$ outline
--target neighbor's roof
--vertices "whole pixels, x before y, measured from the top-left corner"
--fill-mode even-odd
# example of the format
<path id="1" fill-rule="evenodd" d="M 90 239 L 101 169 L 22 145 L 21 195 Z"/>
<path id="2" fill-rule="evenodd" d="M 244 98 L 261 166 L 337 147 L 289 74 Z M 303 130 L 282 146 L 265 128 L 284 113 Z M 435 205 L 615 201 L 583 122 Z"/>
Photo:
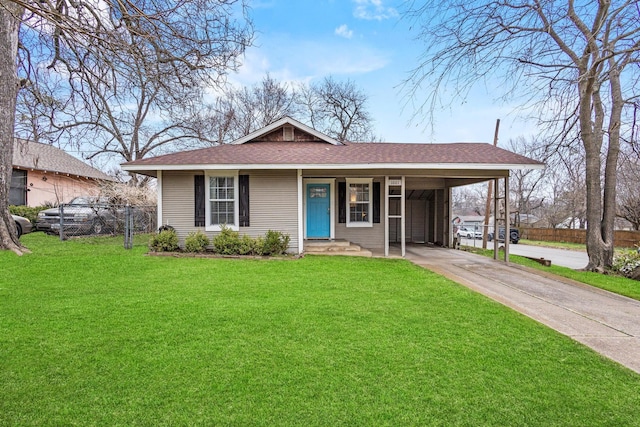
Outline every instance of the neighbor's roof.
<path id="1" fill-rule="evenodd" d="M 15 140 L 14 144 L 13 159 L 13 167 L 21 169 L 34 170 L 39 170 L 47 172 L 104 180 L 114 180 L 112 177 L 72 156 L 62 150 L 51 145 L 21 140 Z"/>

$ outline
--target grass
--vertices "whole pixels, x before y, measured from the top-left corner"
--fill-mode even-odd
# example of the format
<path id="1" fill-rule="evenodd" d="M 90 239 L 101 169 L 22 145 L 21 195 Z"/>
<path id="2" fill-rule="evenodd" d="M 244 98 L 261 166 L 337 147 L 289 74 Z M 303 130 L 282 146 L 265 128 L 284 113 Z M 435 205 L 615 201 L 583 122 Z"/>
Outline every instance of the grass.
<path id="1" fill-rule="evenodd" d="M 567 249 L 579 251 L 586 252 L 586 244 L 567 242 L 542 241 L 522 239 L 521 238 L 520 243 L 533 246 L 538 246 L 555 248 L 562 249 Z"/>
<path id="2" fill-rule="evenodd" d="M 537 262 L 521 256 L 510 254 L 509 258 L 511 262 L 571 279 L 576 281 L 635 299 L 640 301 L 640 282 L 617 275 L 608 275 L 592 272 L 575 270 L 570 268 L 554 265 L 546 267 Z M 493 257 L 493 250 L 489 249 L 485 250 L 480 248 L 465 247 L 465 249 L 474 253 L 490 257 Z"/>
<path id="3" fill-rule="evenodd" d="M 127 252 L 118 238 L 63 241 L 37 233 L 22 237 L 33 253 L 22 257 L 0 252 L 0 425 L 266 425 L 422 425 L 639 426 L 640 376 L 535 322 L 461 286 L 403 260 L 309 257 L 298 260 L 253 260 L 147 257 L 143 239 Z"/>

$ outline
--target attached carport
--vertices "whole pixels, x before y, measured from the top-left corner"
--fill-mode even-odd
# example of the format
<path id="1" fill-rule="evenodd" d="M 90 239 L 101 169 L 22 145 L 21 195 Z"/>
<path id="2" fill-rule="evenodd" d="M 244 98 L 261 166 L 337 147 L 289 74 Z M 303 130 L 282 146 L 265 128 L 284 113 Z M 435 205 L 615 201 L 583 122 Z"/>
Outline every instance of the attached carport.
<path id="1" fill-rule="evenodd" d="M 452 188 L 494 180 L 494 184 L 493 211 L 498 213 L 494 217 L 494 231 L 506 226 L 508 230 L 509 207 L 504 198 L 509 190 L 509 169 L 502 170 L 453 170 L 431 171 L 402 171 L 397 175 L 389 175 L 385 177 L 385 256 L 389 256 L 389 244 L 400 244 L 402 257 L 406 255 L 406 243 L 433 245 L 447 247 L 453 247 L 451 192 Z M 509 241 L 504 241 L 504 261 L 509 262 Z M 494 239 L 494 258 L 498 260 L 498 241 Z"/>

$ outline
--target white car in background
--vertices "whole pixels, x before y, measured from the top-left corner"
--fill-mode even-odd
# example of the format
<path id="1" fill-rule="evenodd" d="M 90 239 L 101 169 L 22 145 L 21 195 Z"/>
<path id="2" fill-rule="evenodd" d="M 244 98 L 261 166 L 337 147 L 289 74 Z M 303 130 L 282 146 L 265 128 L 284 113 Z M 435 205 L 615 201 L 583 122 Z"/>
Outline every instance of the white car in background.
<path id="1" fill-rule="evenodd" d="M 476 231 L 469 228 L 463 227 L 461 227 L 457 230 L 456 235 L 458 238 L 462 237 L 470 239 L 482 239 L 482 232 L 480 231 Z"/>

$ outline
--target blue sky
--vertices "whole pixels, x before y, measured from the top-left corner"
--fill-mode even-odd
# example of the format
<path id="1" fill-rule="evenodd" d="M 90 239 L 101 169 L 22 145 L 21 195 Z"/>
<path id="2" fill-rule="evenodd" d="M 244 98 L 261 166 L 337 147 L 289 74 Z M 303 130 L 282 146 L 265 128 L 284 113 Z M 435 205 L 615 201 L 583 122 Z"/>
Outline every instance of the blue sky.
<path id="1" fill-rule="evenodd" d="M 421 50 L 420 42 L 415 41 L 408 22 L 401 19 L 399 6 L 402 0 L 256 0 L 251 3 L 251 13 L 257 33 L 256 46 L 248 50 L 241 71 L 230 79 L 236 84 L 251 85 L 261 81 L 267 72 L 279 81 L 290 82 L 314 82 L 330 75 L 339 80 L 350 79 L 369 96 L 369 109 L 375 121 L 376 134 L 389 142 L 492 142 L 496 119 L 501 118 L 500 145 L 505 144 L 509 139 L 533 134 L 534 129 L 513 115 L 514 108 L 497 102 L 481 88 L 476 88 L 464 103 L 459 102 L 437 112 L 433 130 L 426 121 L 409 123 L 414 111 L 407 107 L 400 86 L 416 63 Z"/>

